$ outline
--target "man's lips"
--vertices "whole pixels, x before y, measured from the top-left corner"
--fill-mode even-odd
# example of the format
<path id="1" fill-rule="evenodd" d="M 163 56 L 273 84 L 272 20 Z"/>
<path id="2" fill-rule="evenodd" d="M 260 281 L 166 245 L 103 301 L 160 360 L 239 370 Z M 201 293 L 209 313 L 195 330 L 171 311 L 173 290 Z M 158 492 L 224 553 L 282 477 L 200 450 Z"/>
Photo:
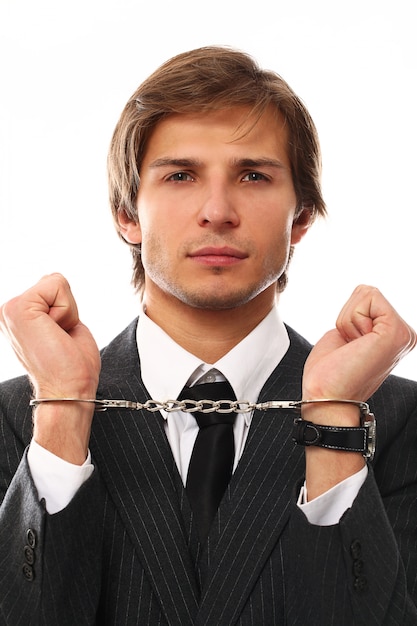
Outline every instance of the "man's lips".
<path id="1" fill-rule="evenodd" d="M 231 247 L 218 247 L 208 246 L 197 250 L 189 254 L 192 259 L 201 263 L 209 265 L 230 265 L 238 262 L 248 257 L 247 253 Z"/>

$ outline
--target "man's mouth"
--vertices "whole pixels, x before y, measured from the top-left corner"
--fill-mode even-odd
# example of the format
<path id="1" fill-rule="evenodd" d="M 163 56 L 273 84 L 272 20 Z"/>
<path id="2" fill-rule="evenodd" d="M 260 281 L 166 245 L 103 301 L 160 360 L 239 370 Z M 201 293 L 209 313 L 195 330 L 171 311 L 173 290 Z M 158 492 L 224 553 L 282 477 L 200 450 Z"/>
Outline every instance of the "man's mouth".
<path id="1" fill-rule="evenodd" d="M 206 246 L 195 251 L 189 254 L 189 257 L 198 262 L 204 264 L 217 266 L 221 265 L 223 266 L 235 264 L 240 262 L 248 257 L 247 253 L 232 247 L 224 246 L 220 247 L 212 246 Z"/>

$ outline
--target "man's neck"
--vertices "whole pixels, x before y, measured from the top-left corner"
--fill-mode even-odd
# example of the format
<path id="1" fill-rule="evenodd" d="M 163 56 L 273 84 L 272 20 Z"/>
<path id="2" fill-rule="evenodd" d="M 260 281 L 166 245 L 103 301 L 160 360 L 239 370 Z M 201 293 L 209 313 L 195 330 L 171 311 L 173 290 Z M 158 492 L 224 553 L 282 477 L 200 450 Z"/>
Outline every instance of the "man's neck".
<path id="1" fill-rule="evenodd" d="M 180 346 L 206 363 L 215 363 L 226 354 L 254 329 L 266 316 L 274 305 L 275 294 L 264 293 L 249 302 L 234 309 L 222 310 L 210 310 L 193 308 L 168 295 L 163 297 L 163 302 L 159 297 L 157 302 L 145 292 L 145 306 L 147 316 L 160 327 Z"/>

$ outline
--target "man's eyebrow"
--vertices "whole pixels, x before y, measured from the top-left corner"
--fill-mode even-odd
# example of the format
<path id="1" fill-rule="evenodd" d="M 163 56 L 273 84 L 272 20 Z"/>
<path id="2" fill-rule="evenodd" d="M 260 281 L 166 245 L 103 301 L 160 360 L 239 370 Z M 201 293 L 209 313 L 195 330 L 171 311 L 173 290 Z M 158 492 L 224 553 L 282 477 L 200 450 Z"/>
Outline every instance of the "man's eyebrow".
<path id="1" fill-rule="evenodd" d="M 195 159 L 185 158 L 181 158 L 163 157 L 153 160 L 149 165 L 150 168 L 166 167 L 167 166 L 180 167 L 185 168 L 201 166 L 201 162 Z"/>
<path id="2" fill-rule="evenodd" d="M 285 167 L 284 163 L 280 160 L 267 157 L 261 157 L 257 158 L 246 158 L 234 159 L 232 164 L 236 167 L 252 168 L 265 167 L 270 167 L 281 168 L 281 169 Z"/>
<path id="3" fill-rule="evenodd" d="M 285 168 L 285 165 L 280 160 L 268 157 L 260 157 L 258 158 L 237 158 L 232 160 L 231 165 L 234 167 L 251 168 L 266 167 Z M 156 159 L 149 164 L 149 168 L 167 167 L 192 168 L 201 166 L 202 162 L 197 159 L 190 158 L 162 157 Z"/>

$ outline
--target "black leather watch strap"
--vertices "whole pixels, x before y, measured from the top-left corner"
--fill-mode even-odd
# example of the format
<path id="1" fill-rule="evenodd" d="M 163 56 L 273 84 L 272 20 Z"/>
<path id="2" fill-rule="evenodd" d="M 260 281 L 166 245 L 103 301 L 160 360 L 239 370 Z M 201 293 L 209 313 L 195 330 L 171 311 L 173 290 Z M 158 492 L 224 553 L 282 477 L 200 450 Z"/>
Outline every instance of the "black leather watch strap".
<path id="1" fill-rule="evenodd" d="M 317 446 L 336 450 L 356 452 L 360 453 L 367 458 L 372 459 L 375 451 L 375 431 L 376 429 L 374 416 L 370 413 L 366 417 L 366 421 L 362 421 L 361 426 L 356 427 L 330 426 L 320 425 L 298 418 L 294 420 L 294 424 L 293 439 L 296 444 L 307 446 Z"/>

